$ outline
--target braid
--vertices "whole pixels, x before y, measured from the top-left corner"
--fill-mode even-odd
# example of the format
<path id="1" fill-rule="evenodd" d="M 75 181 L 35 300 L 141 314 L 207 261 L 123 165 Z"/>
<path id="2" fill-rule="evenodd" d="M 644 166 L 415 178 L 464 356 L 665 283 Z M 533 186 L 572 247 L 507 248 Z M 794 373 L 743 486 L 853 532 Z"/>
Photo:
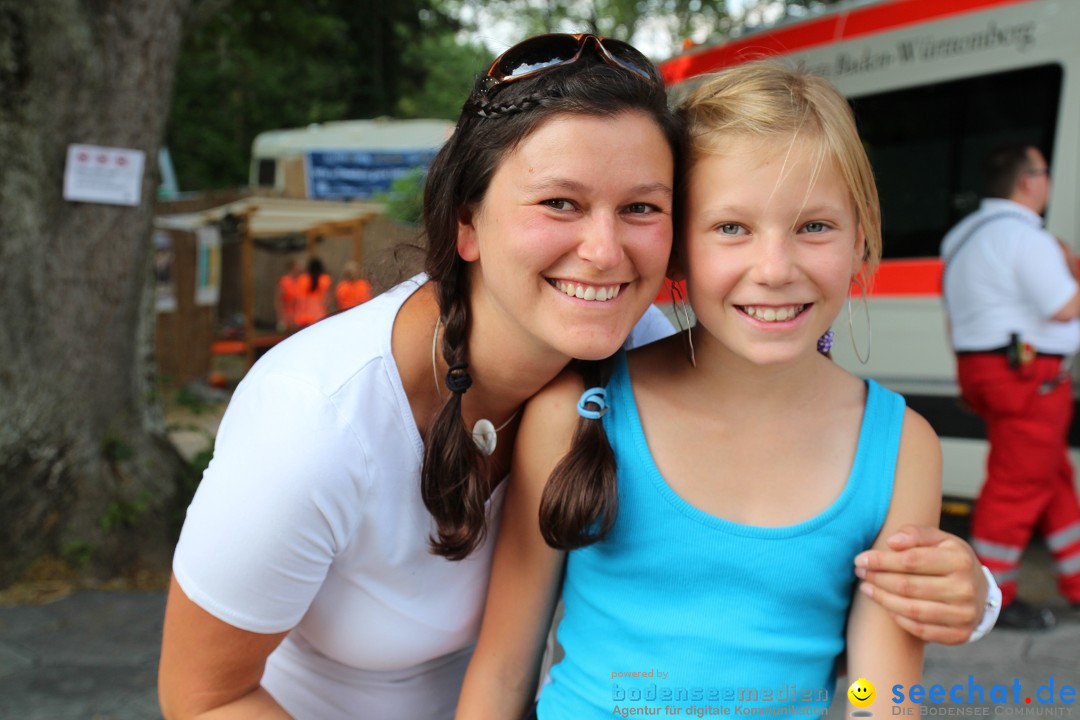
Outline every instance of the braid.
<path id="1" fill-rule="evenodd" d="M 426 507 L 436 521 L 438 535 L 429 539 L 433 552 L 453 560 L 461 560 L 468 556 L 483 539 L 486 533 L 486 502 L 490 494 L 488 460 L 478 449 L 462 418 L 461 405 L 464 391 L 447 391 L 445 400 L 429 429 L 421 474 L 421 495 Z M 467 273 L 462 269 L 438 283 L 439 306 L 446 320 L 441 352 L 448 365 L 452 367 L 467 362 L 467 341 L 470 322 Z"/>
<path id="2" fill-rule="evenodd" d="M 481 117 L 488 119 L 494 119 L 509 116 L 528 111 L 540 104 L 539 98 L 529 96 L 506 102 L 497 102 L 481 96 L 467 103 L 466 109 L 475 113 Z"/>
<path id="3" fill-rule="evenodd" d="M 575 430 L 570 450 L 553 471 L 542 493 L 539 514 L 541 532 L 548 545 L 559 550 L 569 550 L 589 545 L 603 538 L 612 528 L 617 514 L 618 504 L 615 458 L 601 420 L 593 420 L 580 417 Z M 611 374 L 615 356 L 599 361 L 577 361 L 573 364 L 582 373 L 586 388 L 604 385 Z"/>

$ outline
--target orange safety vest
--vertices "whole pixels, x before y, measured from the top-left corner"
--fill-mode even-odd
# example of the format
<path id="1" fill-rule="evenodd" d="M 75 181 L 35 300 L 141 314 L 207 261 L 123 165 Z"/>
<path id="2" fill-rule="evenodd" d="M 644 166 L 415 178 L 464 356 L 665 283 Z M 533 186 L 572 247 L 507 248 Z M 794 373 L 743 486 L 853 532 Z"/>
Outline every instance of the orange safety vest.
<path id="1" fill-rule="evenodd" d="M 281 304 L 279 321 L 286 327 L 293 327 L 295 322 L 296 306 L 298 288 L 297 285 L 298 278 L 290 275 L 285 275 L 280 278 L 278 282 L 280 302 Z"/>
<path id="2" fill-rule="evenodd" d="M 352 281 L 340 280 L 335 291 L 337 305 L 339 310 L 345 310 L 365 302 L 371 299 L 371 286 L 369 282 L 363 279 L 359 279 Z"/>
<path id="3" fill-rule="evenodd" d="M 304 327 L 312 324 L 326 317 L 327 313 L 326 300 L 331 284 L 329 275 L 324 274 L 319 277 L 318 286 L 312 291 L 310 275 L 306 273 L 298 278 L 296 284 L 295 321 L 298 327 Z"/>

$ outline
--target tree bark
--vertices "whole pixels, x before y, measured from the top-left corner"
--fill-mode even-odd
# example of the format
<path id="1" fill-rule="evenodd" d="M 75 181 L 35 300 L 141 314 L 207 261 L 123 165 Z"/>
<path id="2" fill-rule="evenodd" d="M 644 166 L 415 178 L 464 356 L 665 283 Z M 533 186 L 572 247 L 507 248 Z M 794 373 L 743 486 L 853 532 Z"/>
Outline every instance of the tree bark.
<path id="1" fill-rule="evenodd" d="M 56 555 L 97 576 L 168 567 L 181 461 L 166 439 L 160 411 L 153 394 L 153 312 L 150 291 L 150 227 L 158 182 L 157 155 L 168 114 L 183 17 L 191 0 L 0 0 L 0 587 L 6 585 L 42 556 Z M 138 207 L 70 202 L 62 198 L 66 150 L 71 142 L 136 149 L 147 153 Z"/>

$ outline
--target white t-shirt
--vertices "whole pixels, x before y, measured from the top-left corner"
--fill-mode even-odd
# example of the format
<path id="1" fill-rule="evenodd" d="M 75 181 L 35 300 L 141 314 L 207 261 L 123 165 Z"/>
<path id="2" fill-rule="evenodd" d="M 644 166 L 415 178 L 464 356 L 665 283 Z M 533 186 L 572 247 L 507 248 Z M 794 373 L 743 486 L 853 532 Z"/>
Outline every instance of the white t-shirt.
<path id="1" fill-rule="evenodd" d="M 1009 200 L 988 198 L 983 201 L 979 209 L 963 220 L 946 235 L 941 250 L 947 265 L 944 277 L 944 294 L 948 310 L 954 348 L 959 351 L 977 351 L 1004 347 L 1013 332 L 1041 352 L 1071 355 L 1080 347 L 1080 321 L 1057 322 L 1049 319 L 1076 293 L 1078 285 L 1070 273 L 1058 242 L 1042 228 L 1041 218 L 1031 210 Z"/>
<path id="2" fill-rule="evenodd" d="M 219 428 L 214 455 L 190 507 L 174 559 L 175 577 L 187 595 L 199 606 L 231 625 L 260 634 L 293 630 L 269 658 L 262 685 L 293 717 L 318 719 L 436 720 L 451 717 L 479 626 L 489 573 L 495 523 L 483 544 L 466 561 L 452 562 L 430 553 L 427 541 L 435 526 L 420 497 L 419 476 L 424 449 L 391 352 L 391 331 L 399 307 L 426 279 L 420 275 L 358 307 L 318 323 L 277 346 L 253 367 L 236 391 Z M 501 505 L 504 482 L 488 502 L 493 521 Z"/>

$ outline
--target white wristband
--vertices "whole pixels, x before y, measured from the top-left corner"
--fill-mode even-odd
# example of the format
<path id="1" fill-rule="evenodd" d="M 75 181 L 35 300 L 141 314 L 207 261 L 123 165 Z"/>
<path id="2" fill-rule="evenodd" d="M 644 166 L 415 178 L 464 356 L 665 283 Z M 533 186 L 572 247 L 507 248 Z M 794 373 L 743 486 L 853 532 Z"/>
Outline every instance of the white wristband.
<path id="1" fill-rule="evenodd" d="M 988 585 L 986 601 L 983 617 L 966 642 L 971 643 L 985 636 L 994 626 L 1000 613 L 1002 593 L 992 574 L 987 567 L 981 566 Z"/>

